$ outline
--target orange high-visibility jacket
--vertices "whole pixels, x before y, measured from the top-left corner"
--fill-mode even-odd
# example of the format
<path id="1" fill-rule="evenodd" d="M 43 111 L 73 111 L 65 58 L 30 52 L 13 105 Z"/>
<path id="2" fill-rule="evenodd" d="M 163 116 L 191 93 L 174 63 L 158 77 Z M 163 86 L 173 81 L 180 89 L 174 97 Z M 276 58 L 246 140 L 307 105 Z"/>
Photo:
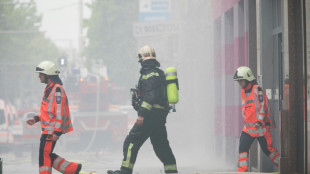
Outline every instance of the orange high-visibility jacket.
<path id="1" fill-rule="evenodd" d="M 64 89 L 61 85 L 52 83 L 52 84 L 48 85 L 52 88 L 50 93 L 46 98 L 44 94 L 42 101 L 40 110 L 41 114 L 39 115 L 38 116 L 41 122 L 42 132 L 42 134 L 54 134 L 54 133 L 59 135 L 64 134 L 73 130 L 70 114 L 68 100 Z M 47 87 L 44 92 L 45 95 L 46 91 L 49 87 Z M 60 90 L 55 90 L 58 88 Z"/>
<path id="2" fill-rule="evenodd" d="M 264 136 L 266 132 L 266 128 L 265 121 L 269 117 L 268 104 L 266 95 L 263 93 L 262 88 L 257 85 L 253 85 L 252 90 L 246 94 L 245 89 L 241 89 L 241 96 L 242 114 L 244 118 L 245 124 L 243 130 L 245 132 L 254 137 Z M 263 125 L 259 128 L 257 130 L 254 126 L 256 122 L 259 122 Z"/>

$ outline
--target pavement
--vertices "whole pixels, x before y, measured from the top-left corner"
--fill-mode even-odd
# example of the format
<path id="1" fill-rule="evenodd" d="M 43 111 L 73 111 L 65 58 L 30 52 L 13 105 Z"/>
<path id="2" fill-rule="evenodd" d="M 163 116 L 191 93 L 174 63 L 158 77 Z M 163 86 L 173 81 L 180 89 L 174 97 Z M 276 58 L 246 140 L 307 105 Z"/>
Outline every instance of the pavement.
<path id="1" fill-rule="evenodd" d="M 96 174 L 106 174 L 108 170 L 119 170 L 122 160 L 122 150 L 115 150 L 109 151 L 109 150 L 93 152 L 72 152 L 60 151 L 61 147 L 57 150 L 57 145 L 54 151 L 59 155 L 69 161 L 72 161 L 80 163 L 83 165 L 82 171 L 89 172 L 96 171 Z M 231 174 L 236 173 L 236 166 L 234 165 L 229 166 L 224 164 L 220 161 L 204 159 L 204 160 L 194 158 L 194 160 L 185 154 L 178 154 L 177 159 L 178 165 L 178 169 L 181 174 Z M 33 162 L 30 152 L 25 151 L 21 154 L 16 155 L 16 153 L 1 153 L 0 156 L 3 160 L 3 174 L 38 174 L 38 162 L 37 157 Z M 150 146 L 146 146 L 141 149 L 138 156 L 134 170 L 134 174 L 164 174 L 163 166 L 154 153 Z M 58 174 L 57 170 L 53 170 L 53 174 Z"/>
<path id="2" fill-rule="evenodd" d="M 115 170 L 119 169 L 122 160 L 121 158 L 121 154 L 117 156 L 113 153 L 101 152 L 97 153 L 91 152 L 83 153 L 58 153 L 63 157 L 68 160 L 80 163 L 83 165 L 82 171 L 88 172 L 92 171 L 96 171 L 97 174 L 105 174 L 109 170 Z M 38 173 L 38 161 L 33 162 L 31 158 L 31 153 L 25 153 L 21 156 L 16 157 L 16 155 L 10 153 L 6 153 L 0 155 L 3 160 L 3 174 L 34 174 Z M 163 168 L 158 159 L 154 158 L 148 162 L 148 161 L 142 158 L 138 158 L 137 163 L 135 167 L 134 174 L 164 174 Z M 200 170 L 195 167 L 184 166 L 184 167 L 180 166 L 179 169 L 180 172 L 184 172 L 184 174 L 203 174 L 207 171 Z M 53 174 L 57 174 L 60 173 L 53 169 Z M 189 172 L 193 170 L 195 172 Z"/>

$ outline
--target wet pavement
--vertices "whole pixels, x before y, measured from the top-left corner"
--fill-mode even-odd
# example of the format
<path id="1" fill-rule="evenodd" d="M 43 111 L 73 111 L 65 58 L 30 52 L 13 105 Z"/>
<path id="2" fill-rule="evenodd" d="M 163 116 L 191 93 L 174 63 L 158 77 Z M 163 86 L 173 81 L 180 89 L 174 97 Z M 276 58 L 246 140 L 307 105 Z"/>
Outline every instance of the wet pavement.
<path id="1" fill-rule="evenodd" d="M 82 170 L 86 172 L 95 171 L 99 174 L 105 174 L 107 171 L 112 169 L 115 170 L 119 169 L 122 160 L 121 157 L 122 154 L 118 152 L 106 152 L 102 151 L 97 153 L 93 152 L 67 153 L 69 152 L 57 153 L 61 156 L 70 161 L 82 163 L 83 167 Z M 34 174 L 38 173 L 38 161 L 33 162 L 31 158 L 31 154 L 29 152 L 17 157 L 11 153 L 5 153 L 0 155 L 4 159 L 3 168 L 3 174 Z M 151 155 L 147 153 L 139 155 L 137 160 L 134 172 L 136 174 L 164 174 L 163 168 L 160 162 L 155 155 Z M 199 169 L 198 167 L 190 167 L 185 164 L 180 162 L 179 167 L 179 173 L 195 173 L 200 174 L 207 172 Z M 54 170 L 53 170 L 53 173 L 60 173 Z"/>
<path id="2" fill-rule="evenodd" d="M 72 149 L 69 151 L 63 151 L 61 144 L 57 144 L 54 152 L 69 161 L 77 162 L 82 164 L 83 166 L 82 170 L 86 172 L 95 171 L 99 174 L 105 174 L 109 170 L 115 170 L 119 169 L 122 161 L 122 150 L 121 146 L 117 147 L 112 150 L 99 150 L 96 152 L 89 152 L 73 151 Z M 235 171 L 235 166 L 229 166 L 223 165 L 223 162 L 214 160 L 216 159 L 209 157 L 203 161 L 201 157 L 193 158 L 189 157 L 188 154 L 180 153 L 180 150 L 176 150 L 176 155 L 178 166 L 179 172 L 186 174 L 204 174 L 208 172 Z M 22 153 L 18 154 L 10 152 L 5 153 L 1 153 L 0 156 L 4 160 L 3 165 L 3 174 L 38 174 L 38 154 L 33 155 L 36 157 L 32 160 L 31 154 L 29 148 L 25 148 Z M 164 174 L 164 172 L 162 164 L 155 154 L 152 147 L 148 141 L 140 150 L 138 156 L 134 170 L 134 174 Z M 55 170 L 52 171 L 56 174 L 60 173 Z M 38 150 L 38 147 L 32 149 Z"/>

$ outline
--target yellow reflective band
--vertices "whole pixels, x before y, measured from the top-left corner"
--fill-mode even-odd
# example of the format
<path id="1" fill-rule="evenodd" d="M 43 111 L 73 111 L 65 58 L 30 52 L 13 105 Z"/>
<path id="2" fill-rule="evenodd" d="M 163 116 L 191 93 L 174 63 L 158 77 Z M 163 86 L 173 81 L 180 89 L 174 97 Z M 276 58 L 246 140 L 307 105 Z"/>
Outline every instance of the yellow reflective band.
<path id="1" fill-rule="evenodd" d="M 164 167 L 166 172 L 169 171 L 176 171 L 177 170 L 177 166 L 174 164 L 172 165 L 165 165 Z"/>
<path id="2" fill-rule="evenodd" d="M 154 103 L 153 108 L 161 109 L 165 110 L 166 108 L 157 104 L 155 104 Z"/>
<path id="3" fill-rule="evenodd" d="M 146 108 L 144 109 L 151 110 L 152 109 L 152 105 L 144 101 L 143 101 L 141 105 L 141 107 Z"/>
<path id="4" fill-rule="evenodd" d="M 123 161 L 122 166 L 128 168 L 133 169 L 134 165 L 133 163 L 130 163 L 131 157 L 131 153 L 132 147 L 135 145 L 131 143 L 130 142 L 127 153 L 126 161 Z"/>
<path id="5" fill-rule="evenodd" d="M 125 161 L 123 161 L 122 166 L 127 168 L 132 169 L 134 168 L 134 164 L 132 163 L 128 163 Z"/>
<path id="6" fill-rule="evenodd" d="M 146 75 L 143 75 L 142 78 L 142 80 L 145 80 L 153 76 L 159 76 L 159 73 L 155 72 L 153 72 Z"/>

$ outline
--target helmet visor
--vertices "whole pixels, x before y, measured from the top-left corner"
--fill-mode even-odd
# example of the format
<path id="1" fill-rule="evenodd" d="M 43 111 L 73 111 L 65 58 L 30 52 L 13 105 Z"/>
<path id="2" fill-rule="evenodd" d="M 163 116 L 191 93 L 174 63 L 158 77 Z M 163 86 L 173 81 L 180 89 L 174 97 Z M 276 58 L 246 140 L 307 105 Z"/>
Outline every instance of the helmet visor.
<path id="1" fill-rule="evenodd" d="M 39 67 L 36 67 L 36 72 L 44 71 L 45 70 Z"/>

